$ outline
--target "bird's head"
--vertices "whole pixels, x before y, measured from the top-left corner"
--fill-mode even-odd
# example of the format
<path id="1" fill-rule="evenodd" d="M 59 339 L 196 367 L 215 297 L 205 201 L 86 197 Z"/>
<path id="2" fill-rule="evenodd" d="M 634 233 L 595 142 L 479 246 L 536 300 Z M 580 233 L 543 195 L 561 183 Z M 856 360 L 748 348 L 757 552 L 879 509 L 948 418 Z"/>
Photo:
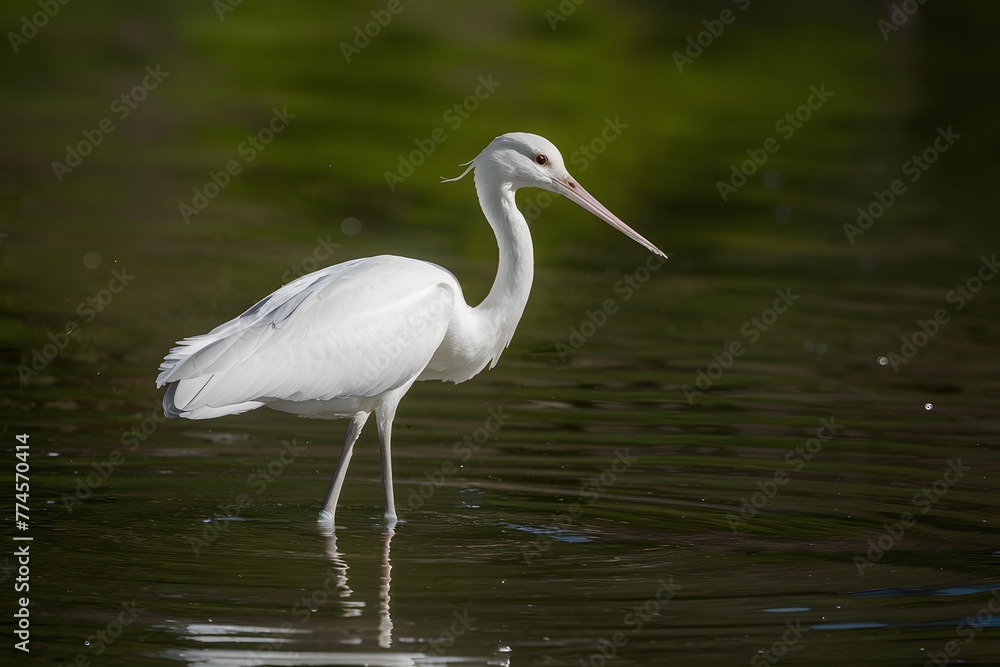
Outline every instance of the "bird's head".
<path id="1" fill-rule="evenodd" d="M 523 187 L 535 187 L 563 195 L 659 256 L 667 257 L 662 251 L 619 219 L 583 188 L 569 173 L 559 150 L 546 138 L 530 133 L 514 132 L 498 136 L 471 162 L 460 176 L 445 181 L 457 181 L 474 168 L 477 185 L 488 184 L 497 189 L 506 188 L 513 191 Z"/>
<path id="2" fill-rule="evenodd" d="M 574 182 L 566 169 L 561 153 L 551 142 L 540 136 L 534 134 L 515 132 L 502 135 L 493 140 L 472 163 L 478 171 L 488 172 L 493 178 L 510 183 L 513 189 L 524 187 L 534 187 L 554 191 L 554 182 L 569 183 Z"/>

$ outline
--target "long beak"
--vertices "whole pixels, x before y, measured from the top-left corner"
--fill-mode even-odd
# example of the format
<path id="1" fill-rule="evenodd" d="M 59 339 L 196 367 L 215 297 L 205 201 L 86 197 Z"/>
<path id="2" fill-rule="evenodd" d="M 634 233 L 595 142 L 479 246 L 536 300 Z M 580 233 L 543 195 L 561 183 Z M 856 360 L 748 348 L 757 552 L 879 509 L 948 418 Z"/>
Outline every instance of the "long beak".
<path id="1" fill-rule="evenodd" d="M 554 190 L 572 201 L 657 255 L 667 259 L 666 254 L 622 221 L 585 190 L 581 185 L 571 178 L 566 180 L 553 178 L 552 182 Z"/>

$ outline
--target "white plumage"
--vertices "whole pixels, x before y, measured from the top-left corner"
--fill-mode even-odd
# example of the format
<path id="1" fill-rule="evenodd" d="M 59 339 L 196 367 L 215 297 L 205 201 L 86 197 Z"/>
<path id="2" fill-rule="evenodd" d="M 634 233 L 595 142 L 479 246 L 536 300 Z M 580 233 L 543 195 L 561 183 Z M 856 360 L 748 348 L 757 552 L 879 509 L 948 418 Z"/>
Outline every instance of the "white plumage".
<path id="1" fill-rule="evenodd" d="M 306 275 L 278 290 L 235 319 L 202 336 L 187 338 L 164 359 L 158 384 L 168 383 L 167 416 L 200 419 L 239 413 L 266 404 L 286 411 L 317 417 L 349 417 L 365 407 L 372 408 L 376 397 L 407 382 L 424 370 L 444 338 L 448 321 L 439 316 L 452 309 L 461 291 L 453 275 L 434 265 L 400 257 L 384 256 L 346 262 Z"/>
<path id="2" fill-rule="evenodd" d="M 563 194 L 657 254 L 666 255 L 610 213 L 569 176 L 557 148 L 540 136 L 514 132 L 495 139 L 456 180 L 472 169 L 482 209 L 496 234 L 500 251 L 498 274 L 488 297 L 476 308 L 467 305 L 456 277 L 436 264 L 397 256 L 382 256 L 353 260 L 322 269 L 287 284 L 234 319 L 207 333 L 179 341 L 162 362 L 156 386 L 168 385 L 163 401 L 165 416 L 201 419 L 237 414 L 263 406 L 308 417 L 351 419 L 348 435 L 320 517 L 331 524 L 355 441 L 369 415 L 375 411 L 380 435 L 387 522 L 396 522 L 392 489 L 390 447 L 391 424 L 399 401 L 415 380 L 465 381 L 496 362 L 512 337 L 527 300 L 534 270 L 529 227 L 514 204 L 514 191 L 520 187 L 539 187 Z"/>

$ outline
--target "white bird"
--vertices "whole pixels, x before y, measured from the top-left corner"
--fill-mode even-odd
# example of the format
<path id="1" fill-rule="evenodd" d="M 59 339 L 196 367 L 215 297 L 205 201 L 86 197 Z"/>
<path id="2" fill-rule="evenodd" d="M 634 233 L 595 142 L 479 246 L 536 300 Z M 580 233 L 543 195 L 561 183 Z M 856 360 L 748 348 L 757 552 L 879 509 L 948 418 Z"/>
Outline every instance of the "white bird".
<path id="1" fill-rule="evenodd" d="M 320 522 L 331 526 L 355 442 L 372 411 L 379 431 L 385 518 L 390 527 L 396 523 L 390 456 L 391 430 L 398 403 L 416 380 L 464 381 L 495 365 L 512 338 L 527 301 L 533 277 L 533 249 L 527 222 L 515 205 L 515 190 L 531 186 L 563 195 L 661 257 L 667 255 L 611 213 L 571 177 L 557 148 L 545 138 L 527 133 L 508 133 L 494 139 L 453 182 L 472 171 L 481 208 L 495 233 L 499 248 L 499 270 L 488 296 L 475 308 L 465 302 L 460 284 L 452 273 L 430 262 L 388 255 L 352 260 L 321 269 L 286 284 L 236 318 L 205 334 L 180 340 L 160 364 L 157 386 L 168 385 L 163 401 L 165 416 L 202 420 L 245 412 L 262 406 L 311 418 L 350 418 L 346 439 L 320 514 Z"/>

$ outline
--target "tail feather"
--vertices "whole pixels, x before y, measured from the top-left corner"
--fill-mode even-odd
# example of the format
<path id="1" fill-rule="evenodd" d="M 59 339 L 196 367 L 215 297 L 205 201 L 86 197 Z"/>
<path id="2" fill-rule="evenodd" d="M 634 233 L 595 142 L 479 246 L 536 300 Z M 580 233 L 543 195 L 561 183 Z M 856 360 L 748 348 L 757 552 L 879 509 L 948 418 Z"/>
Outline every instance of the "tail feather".
<path id="1" fill-rule="evenodd" d="M 163 399 L 164 415 L 168 418 L 183 418 L 197 420 L 214 418 L 229 415 L 240 414 L 263 406 L 266 402 L 260 401 L 249 401 L 221 406 L 199 405 L 194 400 L 199 392 L 207 383 L 210 377 L 177 381 L 168 383 Z M 178 390 L 182 398 L 178 399 Z"/>

